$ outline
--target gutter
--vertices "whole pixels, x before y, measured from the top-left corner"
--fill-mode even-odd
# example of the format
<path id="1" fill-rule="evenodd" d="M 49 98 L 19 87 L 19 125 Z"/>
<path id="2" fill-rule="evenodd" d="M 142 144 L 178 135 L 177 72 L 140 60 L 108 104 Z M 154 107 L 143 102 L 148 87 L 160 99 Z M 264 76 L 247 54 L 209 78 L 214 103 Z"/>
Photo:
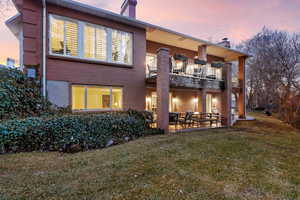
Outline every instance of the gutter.
<path id="1" fill-rule="evenodd" d="M 42 45 L 42 68 L 43 72 L 42 79 L 42 93 L 45 98 L 47 95 L 47 89 L 46 82 L 47 84 L 46 75 L 46 0 L 43 0 L 43 13 L 42 20 L 43 26 Z"/>

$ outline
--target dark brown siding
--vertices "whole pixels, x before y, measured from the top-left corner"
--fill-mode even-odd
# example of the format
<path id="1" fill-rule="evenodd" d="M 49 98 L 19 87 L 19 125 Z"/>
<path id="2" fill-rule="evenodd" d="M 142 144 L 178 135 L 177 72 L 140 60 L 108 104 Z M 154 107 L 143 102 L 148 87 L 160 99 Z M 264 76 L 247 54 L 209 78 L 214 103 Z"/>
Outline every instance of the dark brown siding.
<path id="1" fill-rule="evenodd" d="M 24 47 L 24 65 L 37 66 L 40 64 L 41 57 L 41 34 L 42 26 L 41 28 L 42 12 L 42 8 L 40 3 L 35 0 L 16 0 L 15 3 L 18 9 L 22 14 L 21 16 L 21 20 L 23 24 Z"/>

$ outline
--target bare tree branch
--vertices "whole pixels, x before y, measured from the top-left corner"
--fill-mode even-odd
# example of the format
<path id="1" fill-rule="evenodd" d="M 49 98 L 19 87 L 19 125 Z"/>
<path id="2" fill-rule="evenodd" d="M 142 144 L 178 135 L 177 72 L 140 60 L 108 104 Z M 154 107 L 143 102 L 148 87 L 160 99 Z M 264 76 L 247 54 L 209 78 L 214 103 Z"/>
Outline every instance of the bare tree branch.
<path id="1" fill-rule="evenodd" d="M 291 34 L 283 31 L 272 30 L 265 28 L 262 31 L 249 40 L 240 45 L 240 48 L 254 56 L 249 59 L 247 64 L 248 78 L 247 85 L 248 83 L 248 91 L 252 92 L 247 96 L 251 97 L 248 102 L 250 107 L 264 107 L 271 101 L 275 103 L 282 116 L 285 121 L 290 122 L 294 119 L 290 116 L 295 116 L 292 110 L 291 99 L 298 94 L 300 94 L 300 63 L 300 51 L 300 34 Z"/>
<path id="2" fill-rule="evenodd" d="M 10 12 L 13 6 L 12 0 L 0 0 L 0 19 L 6 18 L 9 12 L 9 10 Z"/>

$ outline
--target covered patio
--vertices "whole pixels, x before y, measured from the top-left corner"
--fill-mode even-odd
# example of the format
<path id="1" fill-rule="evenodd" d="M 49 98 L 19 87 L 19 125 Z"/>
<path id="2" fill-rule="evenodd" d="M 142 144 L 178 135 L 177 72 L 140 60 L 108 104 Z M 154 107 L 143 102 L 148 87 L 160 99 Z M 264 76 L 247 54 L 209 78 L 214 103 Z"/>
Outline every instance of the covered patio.
<path id="1" fill-rule="evenodd" d="M 198 130 L 203 130 L 216 128 L 220 128 L 224 127 L 221 121 L 222 119 L 219 113 L 212 113 L 190 112 L 170 112 L 169 115 L 169 124 L 168 128 L 170 133 L 176 133 L 193 131 Z M 150 127 L 157 128 L 157 124 L 154 118 L 154 122 L 150 125 L 152 126 Z"/>
<path id="2" fill-rule="evenodd" d="M 228 127 L 232 125 L 233 114 L 232 109 L 232 61 L 238 61 L 238 98 L 237 105 L 239 118 L 246 118 L 245 105 L 245 61 L 248 55 L 230 48 L 230 44 L 225 46 L 219 44 L 215 44 L 172 31 L 156 26 L 148 26 L 146 34 L 147 41 L 146 44 L 146 90 L 145 109 L 153 113 L 153 125 L 168 132 L 198 128 L 205 128 Z M 190 112 L 190 118 L 186 119 Z"/>
<path id="3" fill-rule="evenodd" d="M 221 114 L 222 106 L 222 96 L 219 90 L 196 89 L 180 88 L 170 88 L 169 95 L 169 106 L 168 113 L 169 123 L 168 127 L 170 132 L 179 132 L 183 131 L 199 129 L 216 128 L 223 127 L 222 122 L 223 119 Z M 147 88 L 146 97 L 146 109 L 152 116 L 152 126 L 157 128 L 157 95 L 156 88 L 152 87 Z"/>

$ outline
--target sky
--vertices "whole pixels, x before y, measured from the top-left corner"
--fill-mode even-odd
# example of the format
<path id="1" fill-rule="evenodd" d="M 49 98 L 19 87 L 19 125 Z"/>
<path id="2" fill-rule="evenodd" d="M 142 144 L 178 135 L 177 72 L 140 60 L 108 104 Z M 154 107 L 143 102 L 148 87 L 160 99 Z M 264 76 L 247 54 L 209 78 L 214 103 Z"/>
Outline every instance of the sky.
<path id="1" fill-rule="evenodd" d="M 242 41 L 249 39 L 258 32 L 265 26 L 269 28 L 284 30 L 291 32 L 300 32 L 300 0 L 183 0 L 138 0 L 137 11 L 137 19 L 168 28 L 172 30 L 210 41 L 215 42 L 221 41 L 221 38 L 228 37 L 233 44 L 238 44 Z M 0 18 L 0 63 L 6 60 L 7 56 L 18 60 L 18 41 L 3 23 L 8 18 L 16 14 L 15 9 L 10 9 L 10 11 L 6 12 L 4 17 Z M 77 1 L 119 13 L 123 0 L 77 0 Z"/>

